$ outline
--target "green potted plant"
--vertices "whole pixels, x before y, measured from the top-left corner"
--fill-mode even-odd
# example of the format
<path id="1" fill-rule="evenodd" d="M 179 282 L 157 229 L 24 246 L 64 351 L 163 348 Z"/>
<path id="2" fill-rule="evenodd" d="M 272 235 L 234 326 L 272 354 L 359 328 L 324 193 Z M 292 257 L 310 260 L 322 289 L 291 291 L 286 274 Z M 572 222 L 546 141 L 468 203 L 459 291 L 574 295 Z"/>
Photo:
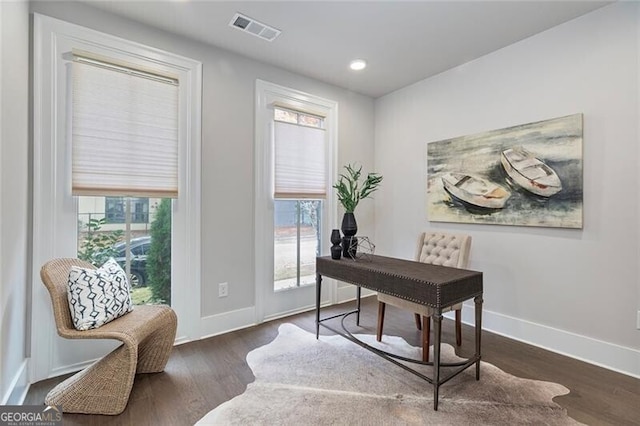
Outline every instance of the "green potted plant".
<path id="1" fill-rule="evenodd" d="M 341 229 L 344 235 L 343 242 L 343 255 L 348 256 L 347 249 L 357 231 L 357 223 L 354 214 L 355 209 L 361 200 L 370 197 L 372 193 L 376 191 L 382 180 L 382 176 L 376 173 L 369 173 L 361 183 L 362 166 L 356 167 L 348 163 L 345 167 L 345 172 L 340 174 L 338 182 L 333 185 L 337 192 L 338 199 L 345 211 L 342 221 Z"/>

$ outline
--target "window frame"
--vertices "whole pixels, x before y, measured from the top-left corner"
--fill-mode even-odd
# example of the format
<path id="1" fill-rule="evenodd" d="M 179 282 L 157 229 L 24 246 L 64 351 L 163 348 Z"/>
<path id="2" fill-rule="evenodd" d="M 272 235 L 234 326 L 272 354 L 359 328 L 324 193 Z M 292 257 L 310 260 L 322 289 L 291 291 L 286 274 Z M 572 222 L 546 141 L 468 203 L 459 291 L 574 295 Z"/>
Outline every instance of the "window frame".
<path id="1" fill-rule="evenodd" d="M 179 189 L 180 197 L 173 203 L 173 223 L 172 250 L 177 256 L 172 262 L 172 281 L 181 283 L 180 291 L 173 290 L 172 305 L 180 317 L 176 342 L 179 343 L 200 338 L 201 254 L 200 250 L 201 206 L 201 128 L 202 66 L 201 62 L 63 21 L 34 13 L 33 60 L 33 234 L 31 314 L 31 348 L 30 378 L 31 382 L 81 369 L 114 347 L 110 341 L 62 342 L 51 325 L 52 310 L 48 294 L 40 282 L 39 269 L 47 261 L 56 257 L 77 257 L 77 199 L 71 196 L 71 169 L 69 122 L 71 109 L 68 100 L 71 80 L 67 71 L 74 50 L 93 52 L 102 56 L 177 75 L 182 83 L 179 98 L 180 168 Z"/>
<path id="2" fill-rule="evenodd" d="M 324 116 L 324 127 L 328 138 L 326 162 L 327 195 L 325 199 L 325 214 L 323 220 L 323 230 L 331 229 L 336 222 L 337 214 L 337 204 L 331 188 L 335 175 L 337 160 L 338 132 L 338 103 L 318 96 L 257 79 L 255 95 L 255 145 L 254 156 L 255 173 L 254 177 L 255 193 L 254 227 L 255 231 L 255 250 L 254 254 L 255 276 L 255 314 L 257 323 L 308 309 L 307 306 L 285 312 L 270 313 L 266 312 L 267 301 L 273 296 L 274 262 L 274 206 L 273 157 L 272 146 L 274 127 L 274 108 L 289 109 L 311 115 Z M 328 279 L 323 286 L 322 304 L 335 303 L 337 295 L 337 283 Z M 329 253 L 329 234 L 321 236 L 322 256 Z M 310 286 L 296 287 L 293 291 L 310 288 Z M 280 294 L 287 293 L 281 290 Z"/>

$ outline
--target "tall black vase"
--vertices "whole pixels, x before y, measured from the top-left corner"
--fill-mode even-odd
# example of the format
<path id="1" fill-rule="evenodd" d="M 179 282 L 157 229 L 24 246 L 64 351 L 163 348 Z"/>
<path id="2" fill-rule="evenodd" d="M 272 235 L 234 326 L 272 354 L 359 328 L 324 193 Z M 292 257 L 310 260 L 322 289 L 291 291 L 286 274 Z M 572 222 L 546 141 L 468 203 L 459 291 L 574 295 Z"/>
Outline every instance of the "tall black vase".
<path id="1" fill-rule="evenodd" d="M 342 240 L 343 257 L 355 259 L 357 248 L 357 238 L 354 236 L 357 232 L 357 223 L 353 212 L 349 212 L 344 214 L 341 227 L 344 236 Z"/>
<path id="2" fill-rule="evenodd" d="M 342 220 L 341 229 L 345 237 L 346 236 L 354 236 L 357 232 L 357 223 L 353 212 L 345 213 Z"/>

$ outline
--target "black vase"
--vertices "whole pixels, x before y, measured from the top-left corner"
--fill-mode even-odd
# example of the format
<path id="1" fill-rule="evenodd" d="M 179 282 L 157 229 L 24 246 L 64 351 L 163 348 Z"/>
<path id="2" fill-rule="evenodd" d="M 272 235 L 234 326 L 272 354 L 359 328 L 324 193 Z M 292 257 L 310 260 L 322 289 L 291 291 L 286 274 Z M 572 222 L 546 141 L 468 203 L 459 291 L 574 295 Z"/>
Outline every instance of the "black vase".
<path id="1" fill-rule="evenodd" d="M 345 237 L 354 236 L 357 232 L 357 223 L 353 212 L 345 213 L 342 220 L 341 229 Z"/>
<path id="2" fill-rule="evenodd" d="M 340 244 L 342 239 L 339 229 L 333 229 L 331 235 L 330 240 L 332 244 L 331 251 L 331 255 L 332 259 L 337 260 L 341 258 L 342 248 Z"/>
<path id="3" fill-rule="evenodd" d="M 341 240 L 340 230 L 336 229 L 333 229 L 331 235 L 330 240 L 333 245 L 335 245 L 340 244 Z"/>
<path id="4" fill-rule="evenodd" d="M 346 258 L 351 258 L 355 259 L 355 257 L 357 246 L 357 238 L 354 236 L 357 232 L 357 223 L 353 212 L 348 212 L 344 214 L 341 227 L 344 236 L 342 240 L 342 246 L 343 250 L 342 255 Z"/>
<path id="5" fill-rule="evenodd" d="M 358 246 L 358 238 L 355 236 L 346 236 L 342 238 L 342 254 L 345 258 L 350 259 L 356 259 L 356 255 Z"/>

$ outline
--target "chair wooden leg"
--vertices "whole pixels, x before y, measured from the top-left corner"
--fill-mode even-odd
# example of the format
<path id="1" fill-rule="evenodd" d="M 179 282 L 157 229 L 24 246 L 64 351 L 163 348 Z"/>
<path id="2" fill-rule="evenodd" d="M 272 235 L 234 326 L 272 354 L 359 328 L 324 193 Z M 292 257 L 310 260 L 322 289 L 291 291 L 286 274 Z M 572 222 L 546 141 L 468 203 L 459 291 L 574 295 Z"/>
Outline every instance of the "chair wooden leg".
<path id="1" fill-rule="evenodd" d="M 385 311 L 386 304 L 383 302 L 379 302 L 378 311 L 378 317 L 376 340 L 380 343 L 382 335 Z"/>
<path id="2" fill-rule="evenodd" d="M 461 329 L 461 309 L 457 309 L 456 311 L 455 309 L 455 324 L 456 342 L 457 346 L 461 346 L 462 342 Z"/>
<path id="3" fill-rule="evenodd" d="M 423 316 L 422 319 L 423 324 L 422 331 L 423 350 L 423 354 L 422 358 L 423 362 L 428 362 L 429 360 L 430 333 L 430 317 L 426 316 Z"/>
<path id="4" fill-rule="evenodd" d="M 421 320 L 421 316 L 417 313 L 414 314 L 414 315 L 416 326 L 418 330 L 422 330 Z"/>

